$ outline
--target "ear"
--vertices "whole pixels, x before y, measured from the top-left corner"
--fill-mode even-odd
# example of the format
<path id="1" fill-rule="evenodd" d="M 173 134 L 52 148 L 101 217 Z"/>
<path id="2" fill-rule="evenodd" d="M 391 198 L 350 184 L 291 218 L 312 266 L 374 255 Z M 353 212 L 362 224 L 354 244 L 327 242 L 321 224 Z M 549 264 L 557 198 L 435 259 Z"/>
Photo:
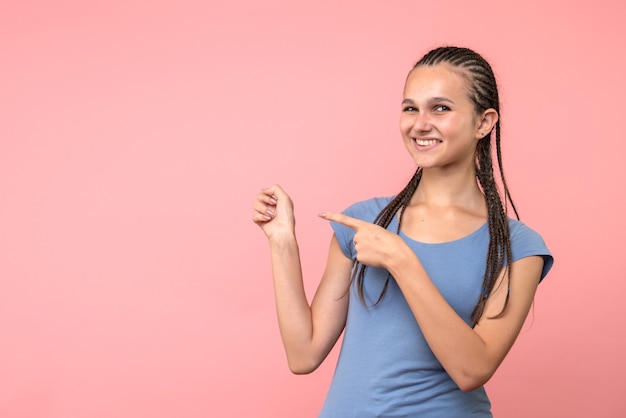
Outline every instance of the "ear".
<path id="1" fill-rule="evenodd" d="M 498 120 L 499 116 L 496 110 L 492 108 L 486 110 L 479 116 L 477 129 L 476 134 L 476 138 L 479 139 L 489 135 L 496 124 Z"/>

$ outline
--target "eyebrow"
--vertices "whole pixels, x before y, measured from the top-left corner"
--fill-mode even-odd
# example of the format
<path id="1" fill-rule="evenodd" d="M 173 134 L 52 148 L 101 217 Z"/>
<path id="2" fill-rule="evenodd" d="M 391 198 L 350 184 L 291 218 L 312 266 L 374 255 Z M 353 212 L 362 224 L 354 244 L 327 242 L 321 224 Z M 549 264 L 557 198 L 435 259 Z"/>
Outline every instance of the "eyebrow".
<path id="1" fill-rule="evenodd" d="M 444 97 L 434 97 L 429 99 L 428 100 L 429 103 L 436 102 L 445 102 L 453 104 L 456 104 L 451 99 Z M 415 101 L 409 98 L 407 98 L 402 101 L 402 105 L 409 104 L 415 104 Z"/>

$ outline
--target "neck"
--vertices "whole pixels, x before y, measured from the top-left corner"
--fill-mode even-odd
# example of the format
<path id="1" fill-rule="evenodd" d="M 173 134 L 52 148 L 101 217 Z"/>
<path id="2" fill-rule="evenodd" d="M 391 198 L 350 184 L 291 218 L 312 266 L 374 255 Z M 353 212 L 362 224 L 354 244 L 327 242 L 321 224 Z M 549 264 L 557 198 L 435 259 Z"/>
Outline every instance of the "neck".
<path id="1" fill-rule="evenodd" d="M 477 183 L 474 166 L 472 165 L 460 170 L 446 170 L 439 168 L 423 170 L 420 183 L 410 202 L 411 205 L 423 205 L 443 207 L 453 206 L 467 208 L 480 208 L 484 207 L 484 196 Z"/>

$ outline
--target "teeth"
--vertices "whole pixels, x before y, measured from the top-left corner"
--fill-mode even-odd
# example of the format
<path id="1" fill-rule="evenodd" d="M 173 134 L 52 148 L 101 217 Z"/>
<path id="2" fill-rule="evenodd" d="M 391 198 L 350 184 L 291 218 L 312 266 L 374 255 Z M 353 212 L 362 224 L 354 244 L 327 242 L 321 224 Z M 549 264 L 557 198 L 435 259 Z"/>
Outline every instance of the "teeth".
<path id="1" fill-rule="evenodd" d="M 434 144 L 434 143 L 438 142 L 437 140 L 433 139 L 429 140 L 425 140 L 415 139 L 416 143 L 421 146 L 426 146 Z"/>

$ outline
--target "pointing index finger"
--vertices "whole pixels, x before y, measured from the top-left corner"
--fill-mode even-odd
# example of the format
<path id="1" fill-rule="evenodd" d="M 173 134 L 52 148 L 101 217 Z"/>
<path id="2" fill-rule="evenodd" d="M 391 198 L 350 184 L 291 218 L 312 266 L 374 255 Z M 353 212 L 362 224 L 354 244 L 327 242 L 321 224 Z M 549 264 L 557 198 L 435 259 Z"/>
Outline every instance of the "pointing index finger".
<path id="1" fill-rule="evenodd" d="M 327 220 L 339 223 L 355 230 L 359 230 L 357 229 L 366 223 L 366 222 L 340 213 L 326 212 L 319 215 Z"/>

